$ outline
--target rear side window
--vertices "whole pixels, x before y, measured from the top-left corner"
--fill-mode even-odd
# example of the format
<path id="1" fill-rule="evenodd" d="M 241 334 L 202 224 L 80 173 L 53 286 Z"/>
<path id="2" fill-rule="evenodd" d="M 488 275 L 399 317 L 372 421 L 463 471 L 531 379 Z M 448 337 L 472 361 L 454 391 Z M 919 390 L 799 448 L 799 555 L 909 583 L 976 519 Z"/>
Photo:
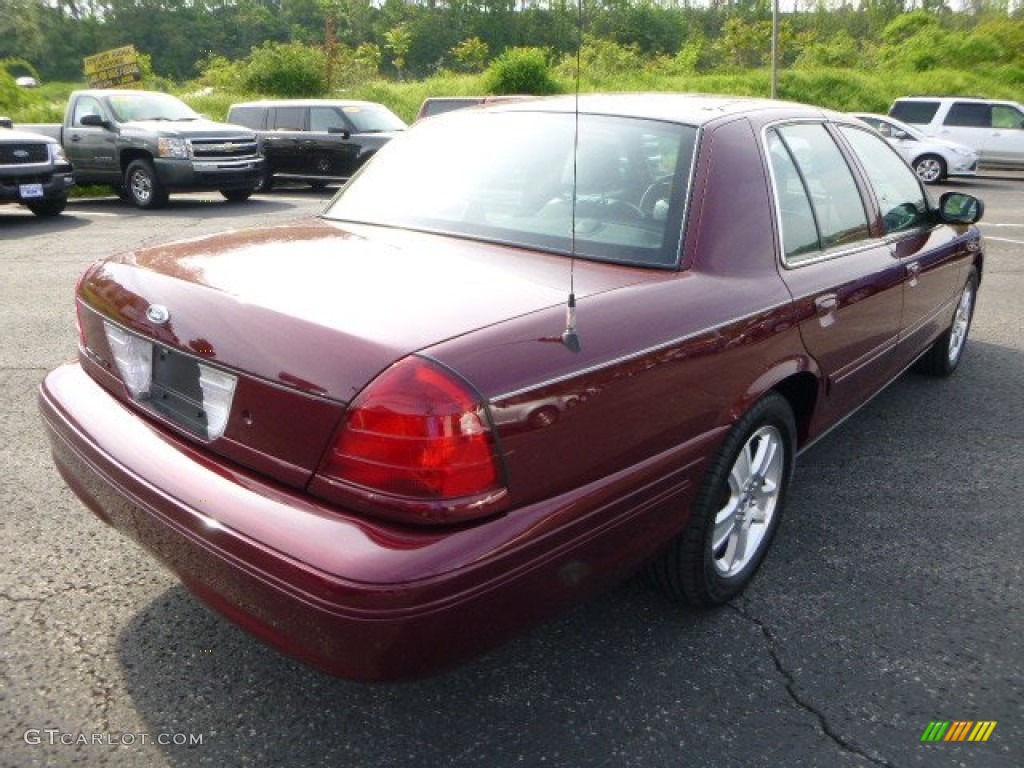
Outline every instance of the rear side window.
<path id="1" fill-rule="evenodd" d="M 891 233 L 917 228 L 929 222 L 928 203 L 918 178 L 887 143 L 866 131 L 842 125 L 840 130 L 852 146 L 867 174 L 876 194 L 887 232 Z"/>
<path id="2" fill-rule="evenodd" d="M 990 105 L 982 103 L 966 102 L 955 102 L 951 107 L 944 121 L 945 125 L 964 127 L 990 127 L 992 123 L 992 109 Z"/>
<path id="3" fill-rule="evenodd" d="M 273 118 L 273 125 L 271 126 L 274 130 L 285 131 L 300 131 L 304 130 L 305 124 L 305 109 L 302 107 L 279 107 L 272 110 Z"/>
<path id="4" fill-rule="evenodd" d="M 1019 130 L 1024 129 L 1024 112 L 1010 105 L 993 105 L 992 110 L 992 127 L 1000 129 L 1015 129 Z"/>
<path id="5" fill-rule="evenodd" d="M 258 107 L 232 107 L 229 112 L 228 118 L 227 122 L 243 126 L 255 130 L 263 128 L 263 120 L 264 110 Z"/>
<path id="6" fill-rule="evenodd" d="M 929 124 L 939 108 L 939 101 L 896 101 L 889 111 L 889 115 L 903 122 L 914 124 Z"/>
<path id="7" fill-rule="evenodd" d="M 868 218 L 853 175 L 838 146 L 823 125 L 806 123 L 786 126 L 771 130 L 768 135 L 769 155 L 776 186 L 786 263 L 797 262 L 811 257 L 819 251 L 847 246 L 869 238 Z"/>

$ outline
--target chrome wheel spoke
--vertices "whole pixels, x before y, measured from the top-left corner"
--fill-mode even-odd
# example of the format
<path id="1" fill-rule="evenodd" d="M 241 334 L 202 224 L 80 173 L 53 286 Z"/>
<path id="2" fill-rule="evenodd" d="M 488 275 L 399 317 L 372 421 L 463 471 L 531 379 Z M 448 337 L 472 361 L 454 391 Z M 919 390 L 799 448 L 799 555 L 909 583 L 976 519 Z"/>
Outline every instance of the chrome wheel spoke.
<path id="1" fill-rule="evenodd" d="M 782 485 L 784 466 L 784 445 L 778 429 L 772 426 L 765 426 L 752 434 L 739 452 L 727 477 L 727 487 L 723 492 L 723 502 L 715 518 L 715 525 L 711 540 L 711 555 L 716 571 L 723 576 L 733 576 L 741 571 L 758 556 L 772 520 Z"/>

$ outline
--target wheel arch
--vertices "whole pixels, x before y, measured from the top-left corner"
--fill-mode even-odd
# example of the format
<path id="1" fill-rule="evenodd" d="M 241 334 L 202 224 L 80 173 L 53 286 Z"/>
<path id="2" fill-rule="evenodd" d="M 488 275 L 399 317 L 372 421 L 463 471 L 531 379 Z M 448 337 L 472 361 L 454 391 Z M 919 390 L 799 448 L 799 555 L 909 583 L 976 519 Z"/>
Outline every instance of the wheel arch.
<path id="1" fill-rule="evenodd" d="M 742 400 L 734 410 L 732 421 L 738 420 L 755 403 L 771 391 L 783 396 L 792 410 L 797 431 L 797 449 L 799 450 L 810 438 L 814 414 L 821 394 L 821 376 L 816 362 L 810 357 L 797 357 L 780 362 L 757 379 L 746 392 Z"/>
<path id="2" fill-rule="evenodd" d="M 129 165 L 136 160 L 143 159 L 153 162 L 153 155 L 149 152 L 136 148 L 129 148 L 122 151 L 119 158 L 122 177 L 126 171 Z"/>

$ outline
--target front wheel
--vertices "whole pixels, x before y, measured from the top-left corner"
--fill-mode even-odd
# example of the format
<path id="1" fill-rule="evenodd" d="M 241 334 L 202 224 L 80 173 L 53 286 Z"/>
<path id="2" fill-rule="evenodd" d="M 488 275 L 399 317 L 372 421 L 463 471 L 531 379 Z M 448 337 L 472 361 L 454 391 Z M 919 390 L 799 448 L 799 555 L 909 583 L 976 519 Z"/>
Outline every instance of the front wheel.
<path id="1" fill-rule="evenodd" d="M 155 172 L 152 162 L 147 159 L 138 159 L 129 164 L 126 170 L 123 185 L 131 202 L 140 209 L 158 209 L 167 203 L 168 195 Z"/>
<path id="2" fill-rule="evenodd" d="M 796 431 L 792 409 L 781 395 L 770 393 L 755 404 L 732 429 L 710 467 L 694 503 L 688 525 L 648 567 L 648 576 L 655 585 L 671 597 L 702 607 L 721 605 L 742 591 L 753 578 L 769 547 L 780 522 L 786 493 L 792 473 L 795 455 Z"/>
<path id="3" fill-rule="evenodd" d="M 942 158 L 936 155 L 925 155 L 914 160 L 913 167 L 916 174 L 924 183 L 929 184 L 937 183 L 946 178 L 947 172 L 946 165 Z"/>
<path id="4" fill-rule="evenodd" d="M 946 377 L 952 374 L 958 366 L 965 348 L 973 316 L 979 282 L 977 270 L 972 267 L 960 296 L 950 325 L 920 360 L 917 367 L 919 371 L 936 377 Z"/>
<path id="5" fill-rule="evenodd" d="M 67 198 L 63 197 L 44 200 L 28 203 L 27 206 L 35 215 L 43 217 L 50 217 L 58 215 L 64 211 L 67 203 Z"/>

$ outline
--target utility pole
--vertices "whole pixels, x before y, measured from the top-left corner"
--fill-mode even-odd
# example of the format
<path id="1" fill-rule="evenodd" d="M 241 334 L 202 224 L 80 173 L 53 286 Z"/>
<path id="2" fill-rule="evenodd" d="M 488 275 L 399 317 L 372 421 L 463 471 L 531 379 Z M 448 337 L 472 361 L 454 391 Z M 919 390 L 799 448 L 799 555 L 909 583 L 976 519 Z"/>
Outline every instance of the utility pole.
<path id="1" fill-rule="evenodd" d="M 771 51 L 771 98 L 776 100 L 778 91 L 778 52 L 779 0 L 772 0 L 772 28 Z"/>

